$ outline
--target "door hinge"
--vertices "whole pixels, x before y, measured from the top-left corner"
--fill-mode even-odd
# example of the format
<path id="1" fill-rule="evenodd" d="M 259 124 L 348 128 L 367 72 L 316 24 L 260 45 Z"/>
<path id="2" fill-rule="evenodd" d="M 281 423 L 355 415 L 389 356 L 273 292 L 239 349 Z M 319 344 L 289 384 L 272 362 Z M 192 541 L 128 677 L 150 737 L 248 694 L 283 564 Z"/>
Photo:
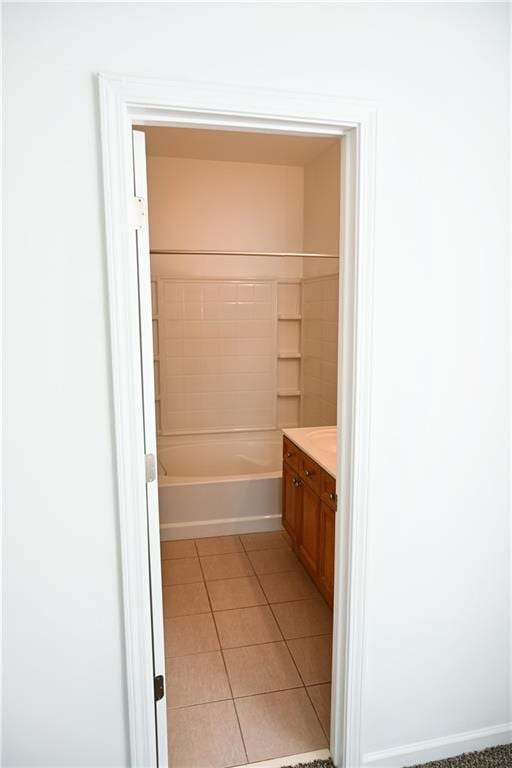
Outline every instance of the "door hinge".
<path id="1" fill-rule="evenodd" d="M 159 675 L 154 678 L 154 693 L 155 701 L 158 701 L 164 698 L 164 675 Z"/>
<path id="2" fill-rule="evenodd" d="M 145 469 L 146 483 L 154 482 L 156 478 L 156 462 L 154 454 L 145 454 Z"/>
<path id="3" fill-rule="evenodd" d="M 146 225 L 147 221 L 147 217 L 146 202 L 144 198 L 137 196 L 133 197 L 134 203 L 134 226 L 136 230 L 142 230 Z"/>

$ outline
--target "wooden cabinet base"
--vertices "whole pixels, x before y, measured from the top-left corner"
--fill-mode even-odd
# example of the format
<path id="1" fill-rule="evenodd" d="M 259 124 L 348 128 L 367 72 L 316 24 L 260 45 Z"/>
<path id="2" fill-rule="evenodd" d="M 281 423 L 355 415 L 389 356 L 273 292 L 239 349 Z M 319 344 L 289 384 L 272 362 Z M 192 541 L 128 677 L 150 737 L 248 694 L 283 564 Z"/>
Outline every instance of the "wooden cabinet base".
<path id="1" fill-rule="evenodd" d="M 335 489 L 335 479 L 305 454 L 288 438 L 284 438 L 283 447 L 282 524 L 291 537 L 294 550 L 331 608 L 333 604 L 334 578 L 336 494 Z"/>
<path id="2" fill-rule="evenodd" d="M 320 539 L 322 554 L 319 564 L 318 581 L 318 585 L 320 590 L 331 607 L 333 606 L 334 584 L 335 535 L 335 511 L 322 501 L 320 515 Z"/>

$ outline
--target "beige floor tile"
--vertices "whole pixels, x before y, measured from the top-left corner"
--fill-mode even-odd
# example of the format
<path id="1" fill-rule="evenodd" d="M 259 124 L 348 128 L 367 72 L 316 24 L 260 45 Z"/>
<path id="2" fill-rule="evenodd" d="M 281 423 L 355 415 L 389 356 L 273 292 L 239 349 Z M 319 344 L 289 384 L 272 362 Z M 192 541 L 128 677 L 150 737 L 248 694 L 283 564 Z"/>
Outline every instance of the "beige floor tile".
<path id="1" fill-rule="evenodd" d="M 196 582 L 198 583 L 182 584 L 163 587 L 163 600 L 164 618 L 168 618 L 210 612 L 210 606 L 204 582 Z"/>
<path id="2" fill-rule="evenodd" d="M 290 571 L 292 572 L 264 574 L 259 575 L 259 580 L 269 602 L 276 603 L 320 597 L 319 592 L 307 574 L 303 571 Z"/>
<path id="3" fill-rule="evenodd" d="M 246 551 L 269 549 L 285 549 L 289 548 L 288 542 L 281 531 L 276 531 L 272 532 L 267 532 L 243 534 L 239 536 Z"/>
<path id="4" fill-rule="evenodd" d="M 284 641 L 274 643 L 227 649 L 223 651 L 234 698 L 298 687 L 302 687 L 302 682 Z"/>
<path id="5" fill-rule="evenodd" d="M 221 537 L 214 537 L 199 539 L 196 540 L 197 549 L 200 556 L 204 556 L 224 554 L 240 552 L 244 551 L 238 536 L 223 536 Z"/>
<path id="6" fill-rule="evenodd" d="M 214 612 L 215 619 L 222 648 L 228 648 L 280 641 L 282 637 L 277 624 L 268 606 L 258 606 L 226 611 Z"/>
<path id="7" fill-rule="evenodd" d="M 177 540 L 175 541 L 162 541 L 160 545 L 161 549 L 161 560 L 184 558 L 197 557 L 197 551 L 195 545 L 194 540 Z"/>
<path id="8" fill-rule="evenodd" d="M 233 701 L 231 700 L 198 705 L 190 708 L 168 709 L 169 759 L 169 763 L 172 768 L 225 768 L 243 764 L 247 762 Z"/>
<path id="9" fill-rule="evenodd" d="M 208 613 L 167 619 L 164 622 L 165 657 L 173 657 L 210 651 L 219 649 L 219 643 L 212 614 Z"/>
<path id="10" fill-rule="evenodd" d="M 330 716 L 331 694 L 331 685 L 328 683 L 324 684 L 316 685 L 307 688 L 309 694 L 316 712 L 327 738 L 330 736 Z"/>
<path id="11" fill-rule="evenodd" d="M 289 690 L 236 699 L 235 702 L 249 761 L 257 761 L 327 748 L 327 741 L 315 711 L 304 688 Z"/>
<path id="12" fill-rule="evenodd" d="M 306 686 L 321 683 L 325 683 L 331 681 L 332 653 L 332 639 L 331 635 L 325 635 L 323 636 L 306 637 L 291 639 L 287 641 L 288 647 L 302 678 Z"/>
<path id="13" fill-rule="evenodd" d="M 211 581 L 207 582 L 207 587 L 213 610 L 216 611 L 247 607 L 265 604 L 267 603 L 265 596 L 257 579 L 254 575 L 248 577 Z"/>
<path id="14" fill-rule="evenodd" d="M 321 598 L 307 600 L 303 600 L 292 602 L 278 603 L 271 606 L 283 635 L 286 639 L 324 634 L 330 634 L 332 630 L 332 613 L 326 604 Z"/>
<path id="15" fill-rule="evenodd" d="M 300 570 L 302 573 L 303 569 L 299 561 L 290 549 L 269 549 L 267 550 L 257 550 L 248 552 L 248 556 L 254 569 L 257 574 L 266 574 Z"/>
<path id="16" fill-rule="evenodd" d="M 221 652 L 215 651 L 174 658 L 167 658 L 166 663 L 167 707 L 181 707 L 221 700 L 232 698 L 229 684 Z"/>
<path id="17" fill-rule="evenodd" d="M 162 561 L 162 582 L 164 586 L 199 582 L 203 581 L 203 578 L 198 558 L 183 558 L 174 560 L 166 560 Z"/>
<path id="18" fill-rule="evenodd" d="M 241 577 L 255 574 L 245 553 L 233 553 L 229 554 L 214 555 L 200 558 L 204 576 L 206 581 Z"/>

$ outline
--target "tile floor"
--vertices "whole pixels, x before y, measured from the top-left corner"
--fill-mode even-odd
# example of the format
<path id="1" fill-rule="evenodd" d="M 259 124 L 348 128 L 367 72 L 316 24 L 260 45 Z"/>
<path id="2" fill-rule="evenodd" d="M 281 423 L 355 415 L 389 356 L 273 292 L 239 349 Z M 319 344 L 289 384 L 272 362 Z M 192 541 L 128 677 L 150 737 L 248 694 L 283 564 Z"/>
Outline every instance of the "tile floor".
<path id="1" fill-rule="evenodd" d="M 164 613 L 170 768 L 222 768 L 326 748 L 329 736 L 332 614 L 293 552 L 285 531 L 161 543 Z"/>

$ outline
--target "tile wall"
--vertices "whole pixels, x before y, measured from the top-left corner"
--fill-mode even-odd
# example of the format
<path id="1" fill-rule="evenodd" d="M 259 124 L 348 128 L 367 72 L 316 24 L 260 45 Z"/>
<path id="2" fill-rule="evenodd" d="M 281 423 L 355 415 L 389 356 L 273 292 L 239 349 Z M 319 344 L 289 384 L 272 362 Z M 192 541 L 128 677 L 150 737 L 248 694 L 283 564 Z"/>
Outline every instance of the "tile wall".
<path id="1" fill-rule="evenodd" d="M 274 428 L 276 423 L 277 376 L 276 359 L 277 285 L 274 281 L 157 279 L 153 300 L 155 330 L 155 362 L 159 388 L 157 406 L 160 433 L 167 434 L 253 428 Z"/>

